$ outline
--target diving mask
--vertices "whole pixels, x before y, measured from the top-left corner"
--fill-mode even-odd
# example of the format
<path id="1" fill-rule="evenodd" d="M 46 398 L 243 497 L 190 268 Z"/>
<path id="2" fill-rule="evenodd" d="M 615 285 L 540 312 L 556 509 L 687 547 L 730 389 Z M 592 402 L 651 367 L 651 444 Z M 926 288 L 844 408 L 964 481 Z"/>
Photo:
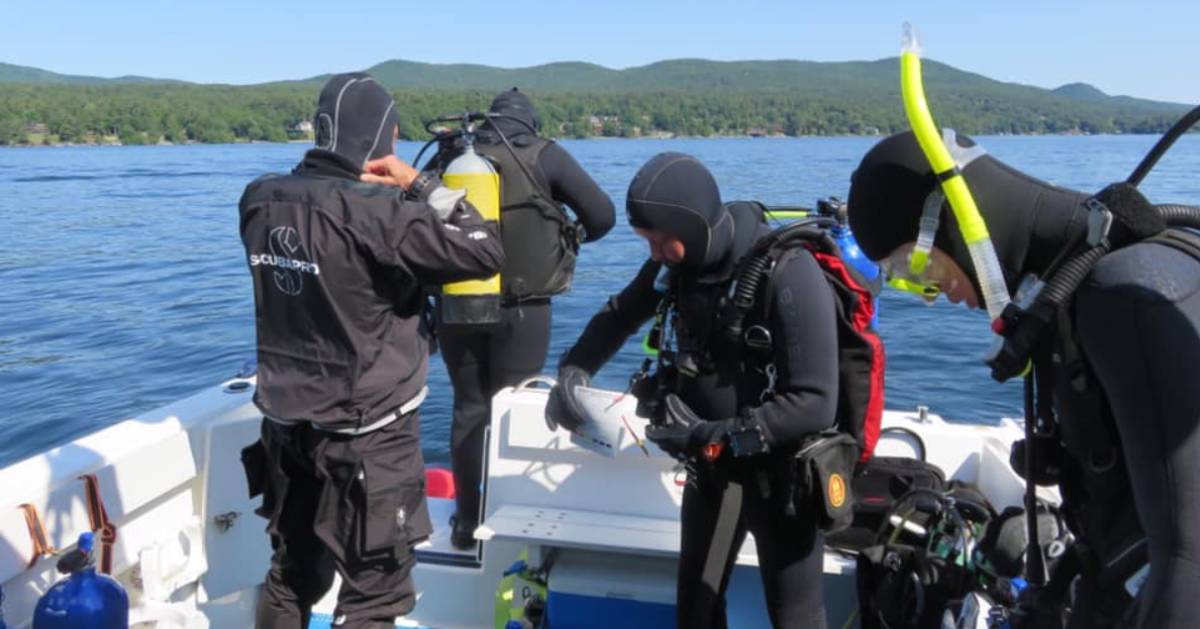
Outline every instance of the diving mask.
<path id="1" fill-rule="evenodd" d="M 937 187 L 926 198 L 919 224 L 918 238 L 910 252 L 899 260 L 894 259 L 901 256 L 889 256 L 879 263 L 881 271 L 892 288 L 917 295 L 930 302 L 934 301 L 941 292 L 938 282 L 931 277 L 929 270 L 934 239 L 938 228 L 945 197 L 941 189 Z"/>

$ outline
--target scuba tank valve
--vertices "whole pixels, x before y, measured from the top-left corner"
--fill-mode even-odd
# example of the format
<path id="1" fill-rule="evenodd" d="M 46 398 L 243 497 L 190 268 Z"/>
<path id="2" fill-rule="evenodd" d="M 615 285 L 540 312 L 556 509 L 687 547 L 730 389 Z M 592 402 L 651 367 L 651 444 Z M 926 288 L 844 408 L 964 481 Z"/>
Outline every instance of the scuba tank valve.
<path id="1" fill-rule="evenodd" d="M 58 572 L 69 575 L 51 587 L 37 602 L 32 623 L 33 629 L 72 629 L 82 627 L 94 629 L 124 629 L 128 628 L 129 606 L 128 595 L 120 583 L 108 575 L 97 574 L 92 555 L 95 538 L 94 533 L 86 532 L 80 535 L 76 549 L 63 555 L 57 565 Z"/>
<path id="2" fill-rule="evenodd" d="M 872 290 L 875 296 L 873 300 L 873 315 L 871 321 L 871 328 L 877 328 L 879 313 L 879 294 L 881 289 L 880 268 L 862 252 L 848 222 L 848 205 L 836 196 L 817 201 L 817 210 L 820 215 L 836 218 L 836 224 L 830 227 L 830 234 L 837 246 L 843 260 L 859 272 Z"/>

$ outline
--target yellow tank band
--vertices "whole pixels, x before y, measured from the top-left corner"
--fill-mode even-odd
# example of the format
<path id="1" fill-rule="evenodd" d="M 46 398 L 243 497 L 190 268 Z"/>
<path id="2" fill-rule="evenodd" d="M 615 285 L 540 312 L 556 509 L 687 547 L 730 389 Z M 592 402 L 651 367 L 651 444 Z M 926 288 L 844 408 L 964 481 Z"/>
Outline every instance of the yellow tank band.
<path id="1" fill-rule="evenodd" d="M 467 193 L 467 201 L 476 208 L 485 220 L 494 221 L 499 221 L 500 208 L 499 177 L 496 173 L 478 172 L 474 173 L 448 173 L 443 176 L 443 181 L 446 186 L 453 189 L 465 189 Z"/>
<path id="2" fill-rule="evenodd" d="M 774 220 L 784 220 L 804 218 L 814 215 L 811 212 L 802 210 L 768 210 L 764 212 L 765 219 Z"/>

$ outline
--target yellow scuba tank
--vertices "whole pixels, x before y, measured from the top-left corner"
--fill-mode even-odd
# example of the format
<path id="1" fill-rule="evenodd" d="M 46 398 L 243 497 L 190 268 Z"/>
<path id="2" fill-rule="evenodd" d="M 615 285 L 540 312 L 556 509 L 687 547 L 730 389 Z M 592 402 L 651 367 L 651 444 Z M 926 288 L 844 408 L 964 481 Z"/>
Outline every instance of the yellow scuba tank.
<path id="1" fill-rule="evenodd" d="M 466 200 L 478 210 L 484 220 L 498 223 L 500 216 L 500 184 L 499 175 L 489 162 L 477 153 L 469 136 L 464 151 L 447 165 L 442 176 L 443 183 L 449 188 L 467 190 Z M 498 322 L 500 318 L 501 276 L 497 274 L 487 279 L 462 281 L 443 285 L 441 297 L 441 322 L 447 324 L 485 324 Z"/>

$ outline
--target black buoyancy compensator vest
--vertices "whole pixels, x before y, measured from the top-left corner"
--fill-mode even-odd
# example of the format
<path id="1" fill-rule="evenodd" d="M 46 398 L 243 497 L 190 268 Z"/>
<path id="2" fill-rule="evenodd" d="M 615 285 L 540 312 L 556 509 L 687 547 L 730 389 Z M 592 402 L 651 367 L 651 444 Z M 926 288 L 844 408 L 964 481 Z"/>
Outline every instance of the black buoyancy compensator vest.
<path id="1" fill-rule="evenodd" d="M 760 240 L 742 260 L 722 317 L 727 337 L 740 341 L 745 359 L 749 363 L 769 361 L 773 350 L 773 341 L 766 324 L 771 311 L 775 274 L 786 266 L 787 261 L 802 250 L 807 250 L 821 269 L 834 295 L 837 310 L 839 391 L 835 427 L 837 431 L 853 436 L 857 443 L 860 464 L 870 460 L 880 432 L 884 397 L 885 352 L 882 342 L 871 325 L 874 312 L 874 285 L 842 257 L 841 251 L 829 232 L 832 222 L 827 219 L 807 219 L 779 228 Z"/>
<path id="2" fill-rule="evenodd" d="M 502 143 L 477 143 L 474 148 L 493 163 L 501 176 L 501 233 L 506 259 L 501 271 L 502 292 L 506 302 L 545 298 L 566 292 L 570 288 L 581 238 L 578 229 L 551 195 L 549 182 L 539 164 L 540 154 L 551 142 L 538 137 L 530 142 L 513 141 L 511 151 Z"/>

